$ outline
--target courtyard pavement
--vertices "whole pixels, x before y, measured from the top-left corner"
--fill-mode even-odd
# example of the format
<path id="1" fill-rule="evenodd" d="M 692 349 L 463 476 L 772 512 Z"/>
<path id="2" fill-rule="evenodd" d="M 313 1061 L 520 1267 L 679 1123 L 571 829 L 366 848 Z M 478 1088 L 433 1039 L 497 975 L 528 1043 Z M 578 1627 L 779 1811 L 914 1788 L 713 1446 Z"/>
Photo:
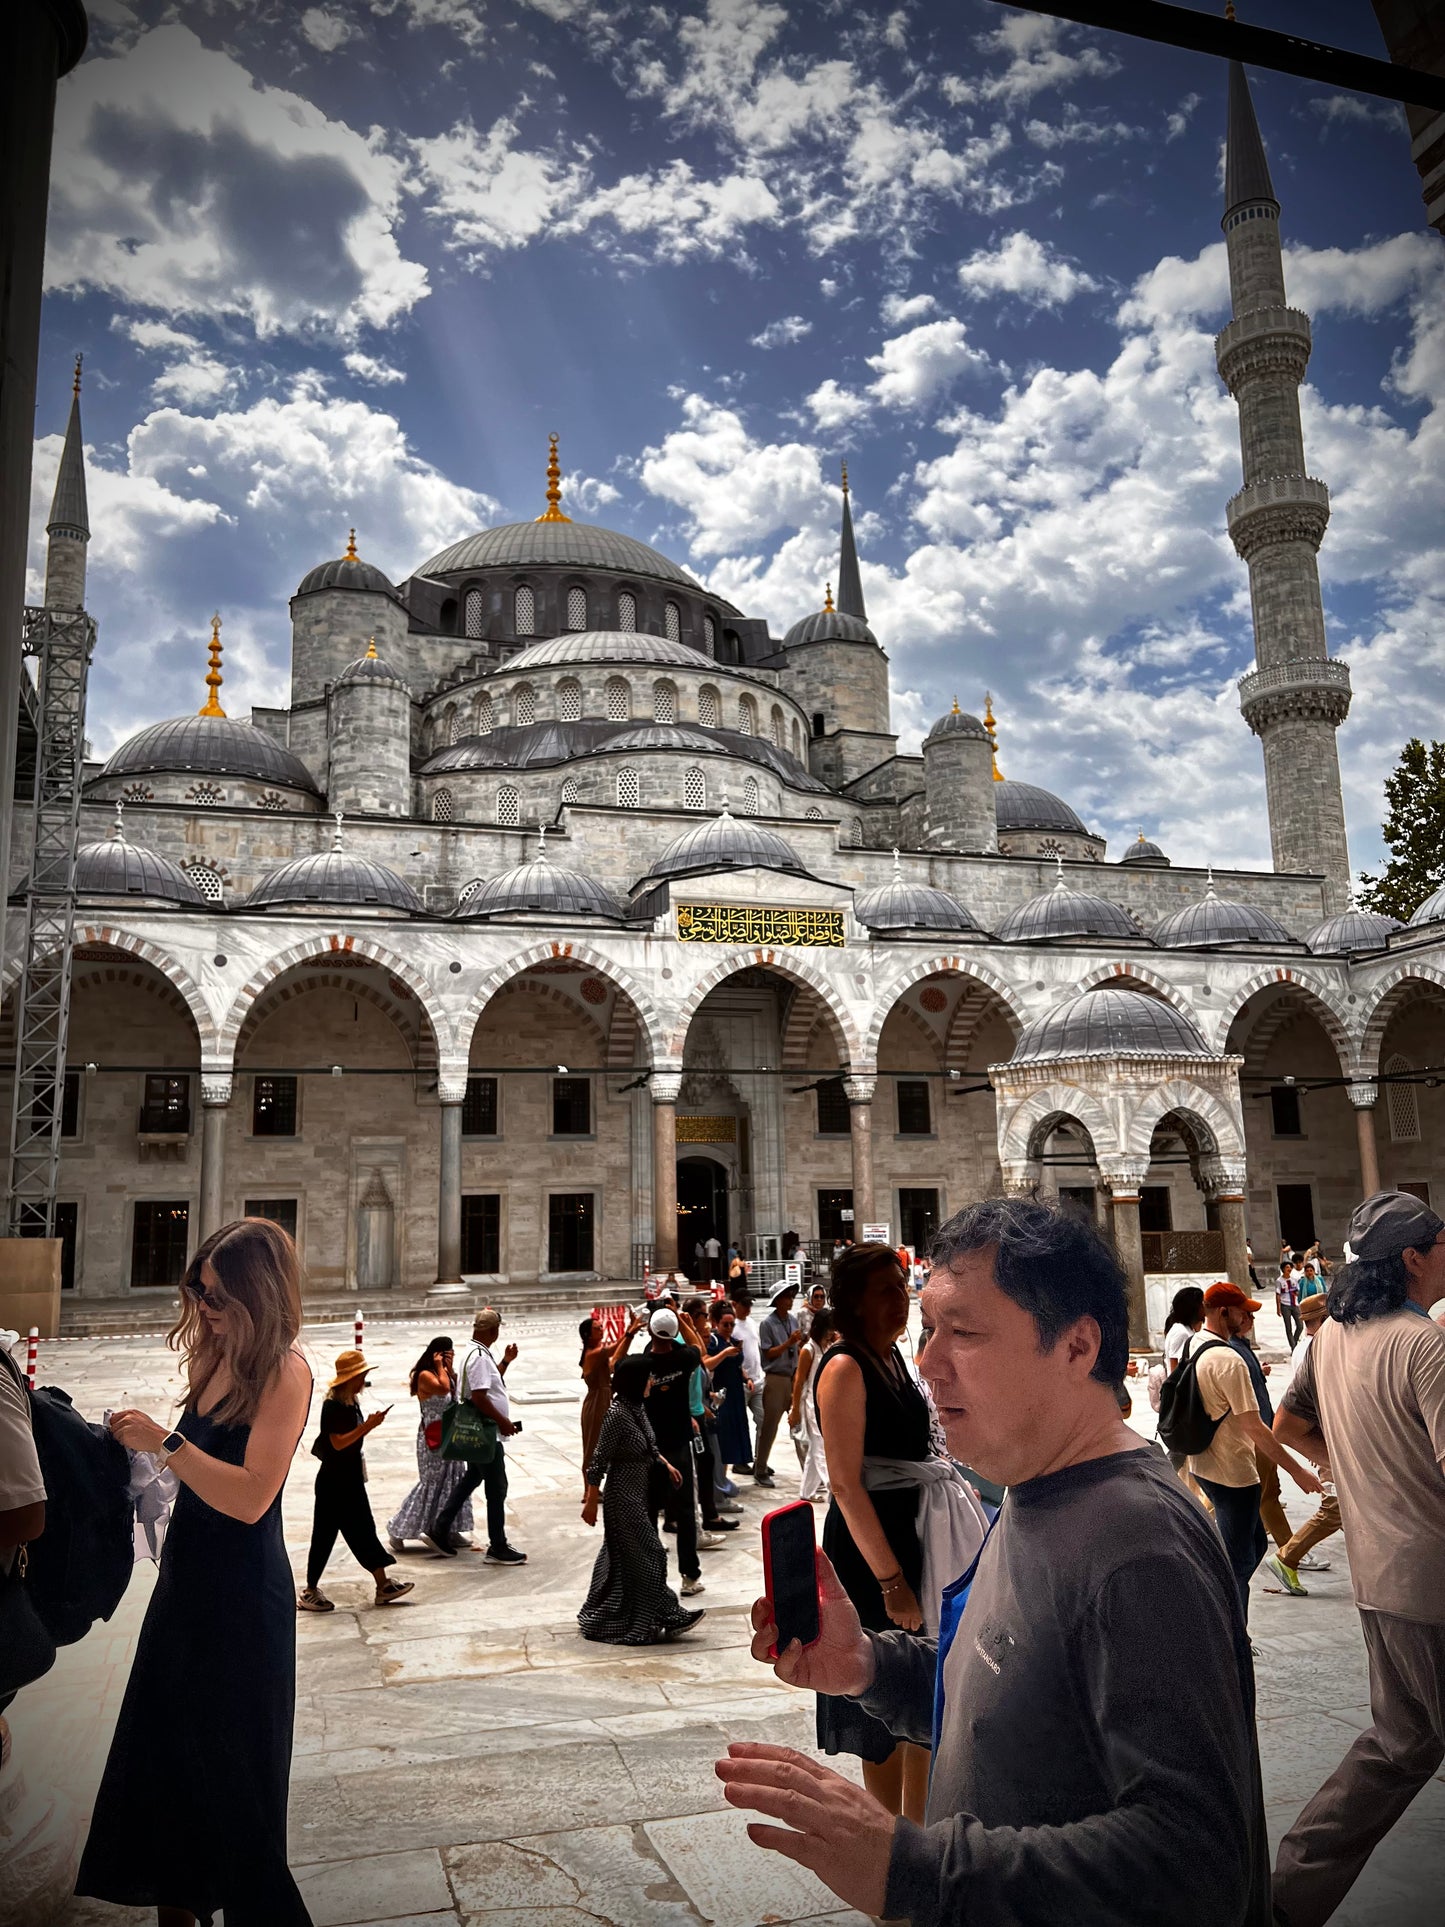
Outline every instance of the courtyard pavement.
<path id="1" fill-rule="evenodd" d="M 857 1927 L 861 1922 L 808 1873 L 748 1843 L 744 1816 L 724 1807 L 712 1765 L 730 1739 L 765 1739 L 812 1749 L 813 1700 L 784 1687 L 748 1655 L 748 1606 L 762 1587 L 757 1518 L 796 1490 L 792 1448 L 777 1452 L 778 1487 L 766 1497 L 743 1479 L 744 1524 L 723 1549 L 703 1554 L 706 1619 L 680 1644 L 636 1651 L 584 1643 L 574 1623 L 599 1539 L 582 1522 L 576 1322 L 518 1315 L 503 1327 L 520 1354 L 508 1377 L 525 1431 L 508 1451 L 511 1535 L 530 1557 L 520 1569 L 485 1566 L 479 1551 L 448 1561 L 418 1552 L 397 1563 L 417 1589 L 402 1605 L 375 1610 L 369 1582 L 339 1545 L 324 1584 L 337 1612 L 300 1618 L 290 1855 L 317 1927 L 467 1922 L 477 1927 L 755 1927 L 768 1922 Z M 1341 1539 L 1319 1549 L 1333 1570 L 1310 1578 L 1308 1600 L 1284 1599 L 1256 1580 L 1251 1629 L 1258 1644 L 1259 1726 L 1271 1834 L 1277 1838 L 1369 1719 L 1366 1668 Z M 59 1788 L 84 1819 L 97 1786 L 154 1572 L 142 1565 L 114 1621 L 63 1653 L 51 1674 L 21 1695 L 9 1715 L 32 1798 Z M 1422 1792 L 1336 1917 L 1341 1927 L 1412 1927 L 1440 1921 L 1445 1878 L 1445 1774 Z M 61 1339 L 42 1348 L 40 1381 L 65 1385 L 87 1416 L 131 1404 L 165 1418 L 176 1391 L 175 1361 L 155 1337 Z M 468 1318 L 456 1311 L 440 1321 L 374 1324 L 365 1338 L 375 1385 L 367 1411 L 395 1399 L 395 1411 L 367 1442 L 371 1498 L 379 1529 L 414 1478 L 415 1412 L 406 1399 L 406 1370 L 437 1328 L 465 1339 Z M 285 1536 L 297 1572 L 304 1566 L 311 1506 L 314 1411 L 284 1497 Z M 150 1913 L 74 1900 L 57 1917 L 68 1927 L 150 1921 Z M 313 1326 L 304 1335 L 319 1381 L 351 1338 L 349 1326 Z M 1191 1660 L 1158 1628 L 1160 1695 Z M 1266 1357 L 1284 1355 L 1276 1321 L 1261 1333 Z M 1285 1504 L 1296 1521 L 1310 1510 L 1286 1479 Z M 1135 1423 L 1153 1433 L 1141 1386 Z"/>

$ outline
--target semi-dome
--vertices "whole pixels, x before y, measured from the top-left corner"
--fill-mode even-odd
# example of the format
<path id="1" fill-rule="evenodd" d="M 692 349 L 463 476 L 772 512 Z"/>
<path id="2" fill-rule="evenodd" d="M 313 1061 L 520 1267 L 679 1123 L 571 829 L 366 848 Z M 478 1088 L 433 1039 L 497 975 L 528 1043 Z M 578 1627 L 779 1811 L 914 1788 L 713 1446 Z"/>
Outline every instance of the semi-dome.
<path id="1" fill-rule="evenodd" d="M 642 631 L 593 631 L 570 632 L 528 645 L 500 665 L 500 673 L 571 664 L 630 663 L 677 666 L 697 670 L 712 663 L 703 652 L 679 641 Z"/>
<path id="2" fill-rule="evenodd" d="M 1082 1057 L 1210 1055 L 1207 1044 L 1190 1020 L 1162 999 L 1127 988 L 1100 985 L 1030 1022 L 1022 1031 L 1010 1062 L 1015 1065 L 1058 1059 Z"/>
<path id="3" fill-rule="evenodd" d="M 238 777 L 317 794 L 317 783 L 300 759 L 268 734 L 249 723 L 221 716 L 187 715 L 151 725 L 134 734 L 113 753 L 101 773 L 105 778 L 165 772 L 191 775 Z"/>
<path id="4" fill-rule="evenodd" d="M 1064 883 L 1062 865 L 1054 889 L 1033 898 L 1009 913 L 996 928 L 999 940 L 1034 942 L 1072 938 L 1141 939 L 1141 931 L 1126 909 L 1101 896 L 1073 890 Z"/>
<path id="5" fill-rule="evenodd" d="M 1416 910 L 1408 920 L 1409 927 L 1417 927 L 1436 921 L 1445 919 L 1445 885 L 1441 885 Z"/>
<path id="6" fill-rule="evenodd" d="M 1216 895 L 1211 874 L 1204 899 L 1185 906 L 1166 917 L 1153 932 L 1154 942 L 1163 948 L 1182 949 L 1241 944 L 1291 945 L 1294 941 L 1282 924 L 1265 910 Z"/>
<path id="7" fill-rule="evenodd" d="M 1349 907 L 1345 912 L 1324 921 L 1306 935 L 1305 944 L 1313 955 L 1345 955 L 1384 948 L 1391 933 L 1404 927 L 1399 920 L 1385 914 L 1362 909 L 1352 898 Z"/>
<path id="8" fill-rule="evenodd" d="M 424 564 L 418 573 L 433 577 L 463 574 L 489 569 L 514 569 L 538 566 L 573 567 L 622 575 L 657 578 L 701 593 L 701 586 L 676 564 L 646 544 L 627 535 L 587 523 L 560 519 L 523 522 L 480 531 L 449 546 Z"/>
<path id="9" fill-rule="evenodd" d="M 828 786 L 809 772 L 799 760 L 762 737 L 690 724 L 617 723 L 594 718 L 565 723 L 551 719 L 528 725 L 508 725 L 464 738 L 437 751 L 422 764 L 420 773 L 427 776 L 509 769 L 530 769 L 562 764 L 593 753 L 640 753 L 646 750 L 675 750 L 731 756 L 770 770 L 794 790 L 827 793 Z"/>
<path id="10" fill-rule="evenodd" d="M 1158 844 L 1146 838 L 1141 829 L 1137 839 L 1121 856 L 1120 863 L 1135 864 L 1146 867 L 1171 867 L 1171 861 Z"/>
<path id="11" fill-rule="evenodd" d="M 353 907 L 375 907 L 409 913 L 422 913 L 425 907 L 419 895 L 406 880 L 388 868 L 342 848 L 339 829 L 332 850 L 287 861 L 263 876 L 241 907 L 251 910 L 282 906 L 320 904 Z"/>
<path id="12" fill-rule="evenodd" d="M 982 934 L 981 928 L 966 908 L 956 899 L 942 890 L 904 878 L 896 853 L 893 876 L 883 885 L 855 897 L 854 910 L 858 921 L 872 930 L 926 929 L 959 933 Z"/>
<path id="13" fill-rule="evenodd" d="M 397 594 L 395 587 L 380 569 L 359 557 L 356 550 L 354 528 L 344 556 L 321 564 L 311 570 L 299 584 L 296 593 L 300 596 L 323 590 L 345 590 L 384 594 L 395 598 Z"/>
<path id="14" fill-rule="evenodd" d="M 877 646 L 875 637 L 865 618 L 826 607 L 798 620 L 787 631 L 783 639 L 783 648 L 821 641 L 842 641 Z"/>
<path id="15" fill-rule="evenodd" d="M 408 686 L 403 676 L 378 655 L 374 640 L 370 643 L 366 653 L 346 666 L 337 679 L 338 685 L 342 684 L 373 681 L 395 683 Z"/>
<path id="16" fill-rule="evenodd" d="M 208 900 L 181 867 L 169 857 L 126 841 L 121 828 L 119 807 L 112 837 L 84 845 L 77 849 L 75 883 L 78 896 L 135 897 L 205 908 Z"/>
<path id="17" fill-rule="evenodd" d="M 748 819 L 735 819 L 724 805 L 722 812 L 688 829 L 667 848 L 646 873 L 650 879 L 727 869 L 760 868 L 801 874 L 805 866 L 782 836 Z"/>
<path id="18" fill-rule="evenodd" d="M 490 879 L 476 879 L 461 892 L 454 916 L 460 920 L 523 914 L 542 914 L 557 917 L 599 917 L 618 922 L 626 916 L 626 907 L 600 884 L 579 871 L 554 863 L 546 854 L 544 842 L 533 859 Z"/>
<path id="19" fill-rule="evenodd" d="M 993 784 L 997 828 L 1000 832 L 1025 831 L 1049 831 L 1088 836 L 1086 827 L 1075 811 L 1057 796 L 1041 787 L 1003 778 Z"/>
<path id="20" fill-rule="evenodd" d="M 958 735 L 991 742 L 990 734 L 984 722 L 970 713 L 962 711 L 955 700 L 952 710 L 940 718 L 933 726 L 923 744 L 925 750 L 930 743 L 947 736 Z M 1011 785 L 1016 789 L 1025 786 Z M 1038 792 L 1044 796 L 1048 792 Z"/>
<path id="21" fill-rule="evenodd" d="M 685 750 L 714 754 L 727 754 L 727 746 L 705 728 L 695 725 L 640 722 L 622 728 L 605 743 L 607 753 L 659 750 Z"/>

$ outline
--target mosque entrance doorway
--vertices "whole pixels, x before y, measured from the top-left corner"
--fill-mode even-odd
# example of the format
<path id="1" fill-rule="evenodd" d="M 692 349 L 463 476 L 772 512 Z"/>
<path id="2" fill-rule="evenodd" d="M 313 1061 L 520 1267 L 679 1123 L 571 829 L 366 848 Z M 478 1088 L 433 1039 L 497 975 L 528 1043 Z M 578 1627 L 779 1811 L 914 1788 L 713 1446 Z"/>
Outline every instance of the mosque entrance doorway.
<path id="1" fill-rule="evenodd" d="M 692 1156 L 678 1160 L 677 1167 L 678 1252 L 680 1262 L 696 1273 L 694 1248 L 714 1237 L 725 1250 L 729 1240 L 728 1173 L 723 1164 L 710 1157 Z"/>

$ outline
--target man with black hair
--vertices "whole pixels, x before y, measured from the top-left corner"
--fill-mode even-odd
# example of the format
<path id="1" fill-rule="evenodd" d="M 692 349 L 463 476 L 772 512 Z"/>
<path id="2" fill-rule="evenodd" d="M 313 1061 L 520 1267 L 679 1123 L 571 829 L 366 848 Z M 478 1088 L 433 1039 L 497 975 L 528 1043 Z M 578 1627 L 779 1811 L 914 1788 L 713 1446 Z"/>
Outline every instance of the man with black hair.
<path id="1" fill-rule="evenodd" d="M 1281 1841 L 1275 1873 L 1276 1917 L 1283 1927 L 1317 1927 L 1337 1909 L 1375 1847 L 1445 1760 L 1445 1333 L 1430 1320 L 1429 1307 L 1445 1293 L 1445 1222 L 1413 1194 L 1381 1191 L 1364 1201 L 1351 1218 L 1348 1235 L 1353 1262 L 1334 1275 L 1328 1310 L 1274 1420 L 1276 1434 L 1330 1469 L 1335 1484 L 1370 1670 L 1372 1723 Z"/>
<path id="2" fill-rule="evenodd" d="M 939 1231 L 922 1307 L 929 1341 L 919 1361 L 955 1457 L 1009 1488 L 998 1520 L 972 1568 L 945 1591 L 937 1640 L 900 1632 L 868 1633 L 821 1555 L 822 1636 L 813 1647 L 786 1646 L 774 1664 L 783 1681 L 820 1692 L 854 1696 L 899 1737 L 934 1749 L 925 1826 L 895 1816 L 860 1787 L 791 1748 L 736 1744 L 718 1767 L 729 1802 L 785 1823 L 749 1829 L 753 1840 L 809 1866 L 849 1906 L 920 1927 L 1057 1927 L 1057 1923 L 1168 1920 L 1172 1927 L 1267 1927 L 1269 1878 L 1248 1639 L 1221 1540 L 1164 1460 L 1124 1424 L 1116 1395 L 1128 1361 L 1126 1281 L 1115 1253 L 1082 1217 L 1030 1199 L 997 1198 L 971 1206 Z M 766 1598 L 753 1606 L 754 1658 L 769 1662 L 777 1633 Z M 1159 1691 L 1159 1641 L 1167 1633 L 1171 1650 L 1189 1656 Z"/>

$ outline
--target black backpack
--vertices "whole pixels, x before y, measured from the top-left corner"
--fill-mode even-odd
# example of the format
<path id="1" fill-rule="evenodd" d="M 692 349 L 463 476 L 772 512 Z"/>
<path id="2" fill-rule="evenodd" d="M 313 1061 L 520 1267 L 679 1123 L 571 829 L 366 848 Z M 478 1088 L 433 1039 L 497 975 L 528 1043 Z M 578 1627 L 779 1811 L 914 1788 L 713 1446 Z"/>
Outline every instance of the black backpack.
<path id="1" fill-rule="evenodd" d="M 1179 1365 L 1165 1380 L 1160 1390 L 1158 1437 L 1169 1451 L 1191 1455 L 1208 1451 L 1224 1415 L 1217 1419 L 1209 1417 L 1197 1382 L 1196 1369 L 1199 1358 L 1208 1350 L 1224 1345 L 1225 1341 L 1212 1337 L 1195 1351 L 1193 1336 L 1186 1343 Z"/>
<path id="2" fill-rule="evenodd" d="M 27 1388 L 36 1449 L 47 1497 L 44 1533 L 28 1546 L 27 1594 L 39 1618 L 58 1646 L 81 1640 L 96 1620 L 110 1620 L 124 1594 L 134 1567 L 134 1504 L 129 1494 L 130 1468 L 128 1452 L 104 1426 L 84 1421 L 66 1392 L 56 1387 Z M 7 1354 L 4 1362 L 17 1377 L 22 1376 Z"/>

